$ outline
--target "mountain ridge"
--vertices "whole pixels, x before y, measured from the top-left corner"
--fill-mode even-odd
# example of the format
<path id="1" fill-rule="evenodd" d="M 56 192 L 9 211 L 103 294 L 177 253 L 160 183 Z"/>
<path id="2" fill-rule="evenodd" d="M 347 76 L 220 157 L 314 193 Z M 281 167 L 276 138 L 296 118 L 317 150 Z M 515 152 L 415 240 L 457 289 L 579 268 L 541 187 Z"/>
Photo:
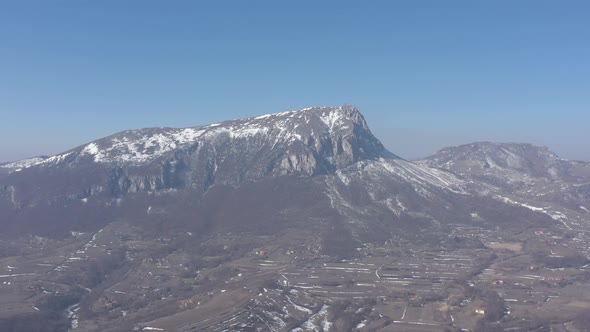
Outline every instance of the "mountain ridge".
<path id="1" fill-rule="evenodd" d="M 486 142 L 477 142 L 456 146 L 441 149 L 431 156 L 424 158 L 421 162 L 433 167 L 452 170 L 456 173 L 464 173 L 468 169 L 470 173 L 489 173 L 494 169 L 501 169 L 505 171 L 517 172 L 527 176 L 536 177 L 545 177 L 566 180 L 570 180 L 574 177 L 582 178 L 590 176 L 590 171 L 582 170 L 590 163 L 582 161 L 562 159 L 547 147 L 528 143 L 502 142 Z"/>
<path id="2" fill-rule="evenodd" d="M 451 190 L 462 191 L 459 179 L 439 181 L 439 177 L 444 175 L 432 173 L 437 169 L 450 173 L 459 178 L 468 178 L 496 188 L 515 190 L 514 186 L 529 181 L 538 176 L 572 181 L 580 179 L 570 174 L 590 174 L 590 168 L 584 162 L 572 162 L 561 159 L 547 148 L 526 143 L 479 142 L 441 149 L 432 156 L 414 162 L 402 163 L 403 159 L 388 151 L 371 132 L 363 116 L 356 107 L 345 105 L 334 107 L 310 107 L 304 109 L 263 115 L 202 126 L 182 128 L 149 128 L 123 131 L 79 146 L 57 155 L 37 157 L 0 165 L 0 175 L 4 180 L 5 192 L 11 191 L 11 196 L 22 201 L 39 200 L 33 197 L 50 198 L 56 196 L 82 198 L 98 194 L 104 194 L 122 197 L 131 192 L 151 192 L 164 190 L 195 189 L 203 193 L 214 185 L 236 185 L 244 181 L 259 179 L 266 176 L 340 174 L 342 170 L 362 160 L 400 160 L 394 163 L 377 163 L 377 168 L 396 170 L 392 175 L 405 177 L 409 182 L 414 176 L 418 182 L 436 186 L 451 182 Z M 17 189 L 16 183 L 32 182 Z M 53 169 L 45 174 L 43 168 Z"/>
<path id="3" fill-rule="evenodd" d="M 202 126 L 182 128 L 171 128 L 167 127 L 126 130 L 88 143 L 47 158 L 34 158 L 2 164 L 3 168 L 21 169 L 39 165 L 59 163 L 64 160 L 71 160 L 74 154 L 77 160 L 89 156 L 94 162 L 128 165 L 140 164 L 152 161 L 175 150 L 200 142 L 218 140 L 229 137 L 230 139 L 253 138 L 268 136 L 274 138 L 273 147 L 279 144 L 288 144 L 300 141 L 321 153 L 321 139 L 332 138 L 339 140 L 349 137 L 362 135 L 368 140 L 358 147 L 361 151 L 353 151 L 347 140 L 334 142 L 339 145 L 333 147 L 333 155 L 348 149 L 347 153 L 359 153 L 358 158 L 392 156 L 371 133 L 362 114 L 354 106 L 340 106 L 338 107 L 311 107 L 299 110 L 264 115 L 242 119 L 230 120 Z M 349 155 L 354 161 L 358 156 Z M 362 151 L 369 148 L 374 151 Z"/>
<path id="4" fill-rule="evenodd" d="M 529 265 L 586 264 L 587 245 L 571 240 L 571 258 L 557 258 L 552 251 L 541 251 L 553 237 L 584 239 L 579 233 L 590 231 L 590 184 L 550 152 L 527 145 L 477 145 L 449 148 L 428 160 L 408 161 L 391 154 L 371 132 L 361 113 L 351 105 L 281 113 L 187 129 L 157 128 L 121 132 L 47 158 L 23 160 L 4 170 L 12 173 L 0 175 L 0 254 L 5 288 L 20 298 L 31 316 L 55 311 L 58 318 L 64 310 L 80 331 L 127 331 L 148 328 L 176 331 L 260 330 L 293 331 L 312 326 L 317 309 L 333 321 L 366 311 L 368 315 L 336 330 L 351 331 L 363 321 L 377 320 L 378 302 L 357 298 L 364 295 L 374 298 L 393 293 L 387 300 L 429 305 L 438 312 L 440 301 L 488 283 L 484 278 L 514 250 L 513 257 L 529 256 L 522 272 L 530 275 Z M 49 311 L 43 304 L 64 294 L 71 295 L 80 310 L 58 306 Z M 327 305 L 337 308 L 344 295 L 350 308 L 347 312 L 327 314 Z M 227 306 L 227 296 L 243 298 L 238 304 Z M 436 320 L 434 324 L 447 327 L 454 319 Z M 547 169 L 556 168 L 553 178 Z"/>
<path id="5" fill-rule="evenodd" d="M 400 158 L 385 149 L 381 142 L 372 134 L 362 114 L 353 106 L 311 108 L 228 121 L 204 126 L 184 128 L 152 128 L 123 131 L 91 142 L 50 157 L 24 160 L 6 164 L 1 167 L 11 173 L 2 175 L 6 192 L 11 187 L 13 200 L 24 202 L 34 202 L 59 197 L 82 198 L 98 194 L 121 197 L 131 192 L 151 192 L 165 190 L 193 189 L 199 192 L 204 192 L 214 185 L 236 185 L 244 181 L 259 179 L 266 176 L 281 176 L 285 175 L 308 176 L 333 173 L 360 160 Z"/>

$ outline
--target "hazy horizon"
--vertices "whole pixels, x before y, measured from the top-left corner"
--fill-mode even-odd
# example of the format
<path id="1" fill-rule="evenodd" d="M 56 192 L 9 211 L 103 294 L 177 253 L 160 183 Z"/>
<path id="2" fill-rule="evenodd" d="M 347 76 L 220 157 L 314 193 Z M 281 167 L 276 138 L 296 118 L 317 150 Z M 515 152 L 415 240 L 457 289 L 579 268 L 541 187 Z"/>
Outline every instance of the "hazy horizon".
<path id="1" fill-rule="evenodd" d="M 523 142 L 546 146 L 565 159 L 590 160 L 589 101 L 590 77 L 590 27 L 586 15 L 590 5 L 580 0 L 565 4 L 546 1 L 475 3 L 468 1 L 442 2 L 374 2 L 369 5 L 346 1 L 279 3 L 268 1 L 225 3 L 176 2 L 172 7 L 155 1 L 47 2 L 42 0 L 0 3 L 0 35 L 3 39 L 0 55 L 0 161 L 9 161 L 45 154 L 54 154 L 123 130 L 150 127 L 187 127 L 311 106 L 351 104 L 357 106 L 365 116 L 374 134 L 394 153 L 409 159 L 427 156 L 444 147 L 481 141 Z"/>
<path id="2" fill-rule="evenodd" d="M 573 160 L 590 161 L 589 157 L 584 158 L 584 152 L 582 148 L 577 152 L 569 153 L 566 151 L 561 151 L 560 146 L 552 146 L 548 144 L 532 140 L 514 139 L 502 139 L 500 132 L 498 137 L 491 135 L 478 139 L 474 136 L 472 140 L 465 141 L 461 141 L 461 137 L 447 138 L 448 145 L 444 145 L 436 146 L 434 142 L 441 136 L 441 132 L 433 131 L 428 132 L 419 128 L 397 127 L 399 128 L 388 127 L 388 123 L 374 123 L 361 108 L 360 111 L 365 117 L 372 132 L 385 146 L 388 150 L 405 159 L 411 160 L 424 158 L 432 155 L 442 148 L 480 142 L 515 143 L 528 143 L 541 146 L 546 146 L 560 157 L 566 159 Z M 46 152 L 41 151 L 37 153 L 29 154 L 25 152 L 19 152 L 15 153 L 13 158 L 3 158 L 0 154 L 0 163 L 13 161 L 40 156 L 49 156 L 61 153 L 71 149 L 108 136 L 124 130 L 128 130 L 158 127 L 169 127 L 178 128 L 204 126 L 228 120 L 257 116 L 270 113 L 261 113 L 248 115 L 241 117 L 222 119 L 205 123 L 199 123 L 195 125 L 181 126 L 158 126 L 130 127 L 103 134 L 101 136 L 87 139 L 83 141 L 75 142 L 52 151 Z M 275 113 L 286 111 L 297 110 L 294 108 L 289 109 L 277 110 Z M 316 106 L 329 106 L 327 105 L 313 105 Z M 579 144 L 584 145 L 584 141 Z M 425 135 L 428 139 L 424 140 Z M 583 156 L 581 158 L 575 155 Z"/>

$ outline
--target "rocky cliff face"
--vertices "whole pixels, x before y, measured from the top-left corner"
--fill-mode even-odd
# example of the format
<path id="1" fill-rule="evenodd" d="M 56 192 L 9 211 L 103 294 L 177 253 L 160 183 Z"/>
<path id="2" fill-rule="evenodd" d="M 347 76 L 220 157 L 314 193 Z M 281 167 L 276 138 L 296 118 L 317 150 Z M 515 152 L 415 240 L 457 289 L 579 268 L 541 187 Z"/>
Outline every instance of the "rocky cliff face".
<path id="1" fill-rule="evenodd" d="M 87 144 L 58 155 L 21 161 L 0 166 L 4 170 L 12 173 L 3 181 L 10 185 L 20 181 L 35 181 L 40 196 L 51 196 L 52 182 L 60 182 L 60 178 L 77 179 L 81 181 L 62 180 L 73 185 L 66 188 L 67 195 L 85 196 L 103 193 L 120 197 L 132 192 L 150 192 L 169 189 L 179 190 L 188 188 L 204 191 L 215 184 L 232 185 L 266 176 L 289 175 L 310 176 L 333 173 L 360 160 L 383 158 L 394 158 L 371 133 L 361 113 L 353 106 L 312 108 L 231 121 L 206 126 L 180 129 L 166 128 L 154 128 L 125 131 Z M 62 185 L 60 189 L 55 195 L 64 194 Z"/>
<path id="2" fill-rule="evenodd" d="M 84 221 L 90 228 L 117 218 L 145 220 L 146 212 L 157 205 L 163 216 L 182 225 L 191 222 L 203 223 L 204 227 L 227 224 L 235 226 L 235 218 L 227 217 L 228 204 L 237 205 L 236 216 L 251 212 L 249 222 L 260 221 L 275 227 L 275 221 L 290 215 L 298 221 L 303 205 L 292 208 L 299 202 L 306 202 L 311 192 L 315 194 L 316 218 L 343 222 L 357 234 L 381 241 L 381 235 L 407 226 L 411 235 L 420 233 L 414 226 L 432 227 L 441 234 L 446 234 L 443 225 L 454 222 L 494 225 L 516 220 L 513 216 L 521 216 L 512 226 L 523 227 L 535 221 L 543 223 L 556 221 L 573 228 L 585 220 L 590 197 L 588 163 L 565 162 L 546 149 L 524 144 L 479 143 L 444 149 L 431 158 L 417 162 L 405 161 L 388 152 L 372 134 L 360 112 L 352 106 L 310 108 L 184 129 L 158 128 L 125 131 L 84 145 L 54 156 L 36 158 L 0 165 L 5 174 L 0 176 L 0 211 L 5 215 L 5 224 L 27 230 L 45 228 L 48 233 L 57 229 L 68 230 Z M 257 197 L 254 203 L 246 204 L 251 196 Z M 278 197 L 276 206 L 267 203 Z M 550 201 L 560 206 L 549 206 Z"/>
<path id="3" fill-rule="evenodd" d="M 443 149 L 433 156 L 418 162 L 407 162 L 388 152 L 377 138 L 373 136 L 360 112 L 352 106 L 312 108 L 224 122 L 201 127 L 177 129 L 171 128 L 154 128 L 125 131 L 84 145 L 54 156 L 36 158 L 0 165 L 6 174 L 0 177 L 0 203 L 17 210 L 36 208 L 44 212 L 44 206 L 67 209 L 71 202 L 93 202 L 106 207 L 115 199 L 145 193 L 158 195 L 169 192 L 188 193 L 192 202 L 216 186 L 235 187 L 267 178 L 285 177 L 317 180 L 330 200 L 330 208 L 352 219 L 378 218 L 391 213 L 398 218 L 418 215 L 437 220 L 457 218 L 458 212 L 450 207 L 468 199 L 485 197 L 501 202 L 535 211 L 543 211 L 554 219 L 573 211 L 570 218 L 582 218 L 579 214 L 588 209 L 590 164 L 562 160 L 547 149 L 526 144 L 479 143 Z M 544 209 L 549 202 L 557 202 L 570 210 Z M 469 209 L 469 203 L 462 208 Z"/>
<path id="4" fill-rule="evenodd" d="M 546 147 L 520 143 L 500 143 L 482 142 L 447 148 L 441 150 L 434 155 L 423 160 L 418 163 L 426 166 L 446 170 L 460 177 L 484 185 L 482 191 L 494 193 L 499 197 L 510 202 L 520 202 L 525 206 L 541 211 L 549 210 L 551 206 L 560 205 L 568 209 L 551 215 L 555 218 L 561 220 L 563 216 L 571 214 L 570 219 L 580 219 L 579 213 L 585 214 L 590 196 L 590 163 L 579 161 L 571 161 L 560 158 Z"/>
<path id="5" fill-rule="evenodd" d="M 433 167 L 447 170 L 469 178 L 482 180 L 496 185 L 513 188 L 520 186 L 525 186 L 540 182 L 555 182 L 576 183 L 590 180 L 590 163 L 565 160 L 560 158 L 546 147 L 522 143 L 502 143 L 482 142 L 447 148 L 441 150 L 434 155 L 421 161 L 420 163 Z"/>
<path id="6" fill-rule="evenodd" d="M 567 176 L 567 163 L 546 147 L 520 143 L 503 143 L 483 142 L 442 149 L 425 161 L 431 166 L 452 170 L 459 173 L 487 175 L 501 172 L 506 173 L 510 172 L 521 176 L 557 178 Z"/>

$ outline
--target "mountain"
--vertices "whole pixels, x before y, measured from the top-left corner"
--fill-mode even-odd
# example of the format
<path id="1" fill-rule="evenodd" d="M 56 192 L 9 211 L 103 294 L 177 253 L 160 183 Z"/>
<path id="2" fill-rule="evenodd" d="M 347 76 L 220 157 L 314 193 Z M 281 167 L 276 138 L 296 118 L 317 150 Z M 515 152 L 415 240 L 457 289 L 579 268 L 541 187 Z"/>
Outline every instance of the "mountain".
<path id="1" fill-rule="evenodd" d="M 439 151 L 434 155 L 418 162 L 423 165 L 449 171 L 459 177 L 480 183 L 486 184 L 488 189 L 498 194 L 510 197 L 505 199 L 522 201 L 526 204 L 536 206 L 540 211 L 554 209 L 553 217 L 558 219 L 561 215 L 577 222 L 584 222 L 590 197 L 590 162 L 572 161 L 560 158 L 546 147 L 536 146 L 530 144 L 482 142 L 446 148 Z"/>
<path id="2" fill-rule="evenodd" d="M 449 172 L 406 161 L 387 151 L 379 140 L 372 135 L 361 113 L 353 106 L 313 108 L 236 120 L 206 126 L 179 129 L 167 128 L 154 128 L 125 131 L 78 147 L 55 156 L 35 158 L 5 164 L 0 166 L 11 173 L 1 181 L 4 204 L 12 207 L 14 221 L 8 230 L 33 229 L 61 232 L 86 225 L 103 225 L 105 213 L 91 213 L 82 224 L 75 215 L 81 212 L 111 206 L 116 199 L 119 209 L 106 209 L 112 211 L 131 210 L 129 218 L 133 219 L 137 207 L 125 209 L 136 198 L 144 211 L 150 203 L 157 205 L 162 194 L 192 197 L 195 201 L 204 200 L 218 190 L 252 186 L 259 180 L 277 181 L 283 183 L 309 181 L 320 188 L 330 205 L 320 209 L 361 219 L 376 218 L 392 213 L 398 218 L 417 213 L 430 220 L 444 206 L 449 206 L 456 196 L 469 195 L 469 184 Z M 452 220 L 457 213 L 442 213 Z M 159 195 L 155 202 L 149 203 L 155 194 Z M 365 211 L 362 217 L 358 211 Z M 412 206 L 416 211 L 405 207 Z"/>
<path id="3" fill-rule="evenodd" d="M 180 129 L 158 128 L 125 131 L 90 143 L 49 158 L 37 158 L 5 164 L 0 167 L 13 172 L 11 178 L 6 182 L 9 186 L 23 180 L 28 181 L 40 174 L 44 179 L 33 180 L 36 184 L 35 193 L 25 192 L 16 194 L 26 202 L 35 200 L 40 196 L 44 198 L 61 196 L 82 198 L 92 194 L 103 193 L 109 195 L 123 196 L 130 192 L 143 192 L 189 188 L 204 192 L 214 184 L 235 184 L 272 175 L 309 175 L 328 174 L 363 159 L 394 158 L 370 132 L 364 118 L 355 107 L 345 106 L 336 108 L 314 108 L 231 121 L 206 126 Z M 65 187 L 55 184 L 65 182 L 62 178 L 68 178 L 71 185 Z"/>
<path id="4" fill-rule="evenodd" d="M 444 149 L 424 160 L 409 162 L 388 151 L 371 132 L 361 113 L 353 106 L 311 108 L 230 121 L 200 127 L 129 130 L 85 144 L 54 156 L 40 157 L 0 165 L 0 278 L 6 280 L 0 289 L 6 310 L 0 305 L 0 331 L 13 326 L 28 330 L 65 330 L 98 331 L 162 330 L 169 331 L 378 331 L 408 330 L 425 322 L 412 320 L 424 306 L 426 325 L 441 331 L 447 328 L 473 328 L 474 322 L 458 303 L 465 300 L 487 303 L 496 298 L 484 285 L 489 271 L 502 268 L 505 275 L 522 271 L 502 265 L 519 258 L 524 264 L 578 268 L 586 263 L 583 240 L 571 242 L 567 252 L 542 250 L 548 245 L 534 231 L 547 230 L 553 237 L 579 239 L 577 232 L 589 229 L 588 163 L 564 161 L 546 149 L 522 144 L 479 143 Z M 531 322 L 530 317 L 519 316 L 504 323 Z M 439 313 L 442 303 L 447 303 L 449 312 Z"/>
<path id="5" fill-rule="evenodd" d="M 424 160 L 430 166 L 441 168 L 460 174 L 464 174 L 473 177 L 488 178 L 491 182 L 492 177 L 506 185 L 536 179 L 546 179 L 556 181 L 577 182 L 590 180 L 590 163 L 577 161 L 570 161 L 562 159 L 545 147 L 521 143 L 504 143 L 483 142 L 442 149 L 432 156 Z"/>

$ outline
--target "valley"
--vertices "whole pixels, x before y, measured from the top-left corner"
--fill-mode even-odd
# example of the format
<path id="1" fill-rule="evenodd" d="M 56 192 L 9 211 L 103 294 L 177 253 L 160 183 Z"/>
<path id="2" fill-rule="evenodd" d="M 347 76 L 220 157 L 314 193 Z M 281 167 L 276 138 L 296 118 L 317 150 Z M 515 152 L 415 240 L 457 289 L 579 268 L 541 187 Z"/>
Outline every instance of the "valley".
<path id="1" fill-rule="evenodd" d="M 527 331 L 533 326 L 566 330 L 567 323 L 573 321 L 577 313 L 590 309 L 589 264 L 570 264 L 566 258 L 576 253 L 587 256 L 590 243 L 584 233 L 575 233 L 565 228 L 552 230 L 530 230 L 517 234 L 451 225 L 448 242 L 442 248 L 434 243 L 413 244 L 402 239 L 391 239 L 379 246 L 367 243 L 358 247 L 354 258 L 337 260 L 322 254 L 313 233 L 302 231 L 290 231 L 281 236 L 258 236 L 251 234 L 219 234 L 200 243 L 200 255 L 187 251 L 172 239 L 191 238 L 190 234 L 170 234 L 156 238 L 149 238 L 135 227 L 120 220 L 94 233 L 84 234 L 75 233 L 64 242 L 35 237 L 28 243 L 10 243 L 27 249 L 26 256 L 1 258 L 1 318 L 36 314 L 50 299 L 77 293 L 79 306 L 68 322 L 72 331 L 109 331 L 140 330 L 185 331 L 266 330 L 321 331 L 326 324 L 339 324 L 341 330 L 371 331 L 377 329 L 384 331 L 451 331 L 455 329 L 473 329 L 481 316 L 475 309 L 486 306 L 485 292 L 493 292 L 502 297 L 504 312 L 500 320 L 501 325 L 514 331 Z M 241 255 L 229 254 L 237 247 L 249 249 Z M 548 257 L 537 257 L 539 248 L 550 251 Z M 563 261 L 548 264 L 552 257 Z M 492 239 L 504 242 L 485 242 Z"/>

